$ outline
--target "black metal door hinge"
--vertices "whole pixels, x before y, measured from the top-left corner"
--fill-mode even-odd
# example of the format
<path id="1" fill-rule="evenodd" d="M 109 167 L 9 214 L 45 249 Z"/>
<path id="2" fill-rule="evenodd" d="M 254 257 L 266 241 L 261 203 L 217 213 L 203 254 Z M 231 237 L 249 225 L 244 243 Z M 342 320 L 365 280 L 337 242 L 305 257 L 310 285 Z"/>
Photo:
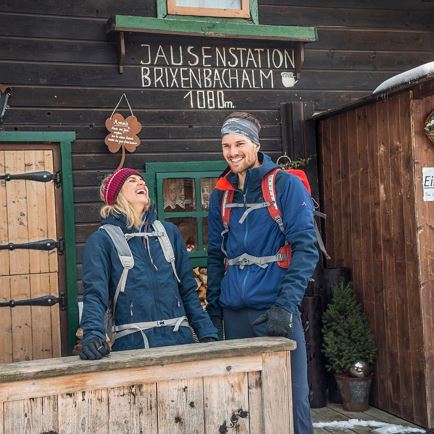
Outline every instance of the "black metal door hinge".
<path id="1" fill-rule="evenodd" d="M 25 243 L 11 243 L 0 245 L 0 250 L 9 250 L 24 249 L 39 250 L 43 250 L 47 251 L 52 250 L 56 248 L 58 249 L 58 254 L 63 256 L 64 250 L 64 242 L 63 238 L 59 238 L 59 240 L 57 241 L 50 239 L 41 240 Z"/>
<path id="2" fill-rule="evenodd" d="M 13 308 L 17 306 L 52 306 L 58 303 L 62 309 L 66 307 L 66 303 L 65 296 L 61 295 L 58 297 L 47 295 L 48 296 L 43 296 L 31 299 L 21 300 L 11 300 L 4 302 L 0 302 L 0 307 L 8 307 Z"/>
<path id="3" fill-rule="evenodd" d="M 6 181 L 17 180 L 27 180 L 39 182 L 48 182 L 52 181 L 55 183 L 56 187 L 60 187 L 61 183 L 61 173 L 60 171 L 52 173 L 45 171 L 40 171 L 38 172 L 29 172 L 17 174 L 11 174 L 7 173 L 3 175 L 0 175 L 0 180 L 2 179 Z"/>

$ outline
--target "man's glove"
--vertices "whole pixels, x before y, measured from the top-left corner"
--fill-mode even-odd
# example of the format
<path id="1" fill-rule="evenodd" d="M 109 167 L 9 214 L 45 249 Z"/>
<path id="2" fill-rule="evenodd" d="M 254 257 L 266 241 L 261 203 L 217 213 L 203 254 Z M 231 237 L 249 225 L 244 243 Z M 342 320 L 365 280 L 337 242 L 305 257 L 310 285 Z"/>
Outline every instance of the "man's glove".
<path id="1" fill-rule="evenodd" d="M 80 358 L 84 360 L 94 360 L 101 359 L 103 356 L 107 356 L 110 352 L 109 346 L 106 341 L 98 337 L 91 339 L 83 345 L 81 350 L 79 354 Z"/>
<path id="2" fill-rule="evenodd" d="M 212 316 L 211 319 L 211 320 L 213 324 L 217 330 L 219 340 L 223 340 L 224 335 L 223 328 L 223 321 L 221 317 L 216 316 Z"/>
<path id="3" fill-rule="evenodd" d="M 268 336 L 280 336 L 285 337 L 291 339 L 292 335 L 292 314 L 285 310 L 284 308 L 277 305 L 274 305 L 264 313 L 257 318 L 252 324 L 257 325 L 266 322 L 266 332 Z"/>
<path id="4" fill-rule="evenodd" d="M 214 342 L 218 340 L 212 337 L 206 337 L 202 339 L 200 339 L 200 343 Z"/>

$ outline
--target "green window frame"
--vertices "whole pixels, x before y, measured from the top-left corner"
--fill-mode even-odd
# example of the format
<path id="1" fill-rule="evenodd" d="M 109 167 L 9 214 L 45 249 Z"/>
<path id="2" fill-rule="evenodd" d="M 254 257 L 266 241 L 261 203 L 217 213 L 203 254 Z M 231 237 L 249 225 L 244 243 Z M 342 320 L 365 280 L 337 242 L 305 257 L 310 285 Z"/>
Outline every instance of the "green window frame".
<path id="1" fill-rule="evenodd" d="M 218 12 L 218 8 L 201 8 L 197 7 L 191 8 L 176 7 L 180 11 L 177 13 L 168 13 L 168 6 L 169 0 L 156 0 L 157 12 L 157 17 L 162 19 L 166 18 L 177 19 L 192 19 L 202 21 L 238 21 L 242 23 L 253 24 L 259 24 L 258 13 L 258 0 L 241 0 L 242 9 L 238 10 L 241 11 L 245 9 L 245 5 L 247 2 L 249 11 L 248 10 L 249 17 L 245 18 L 237 17 L 235 13 L 233 17 L 228 15 L 228 10 L 222 9 L 221 16 Z M 200 10 L 200 9 L 204 12 L 195 14 L 192 10 Z M 182 12 L 182 8 L 191 13 Z"/>
<path id="2" fill-rule="evenodd" d="M 159 163 L 145 163 L 145 180 L 148 186 L 152 202 L 155 203 L 159 219 L 164 220 L 170 220 L 176 218 L 193 220 L 195 229 L 195 249 L 189 252 L 193 267 L 202 267 L 206 266 L 207 258 L 207 252 L 204 244 L 203 229 L 208 216 L 208 211 L 202 208 L 202 180 L 208 178 L 218 178 L 227 165 L 224 161 L 205 161 L 201 162 L 181 162 Z M 175 179 L 191 179 L 194 186 L 194 209 L 182 211 L 164 211 L 164 184 L 165 180 L 173 180 Z"/>

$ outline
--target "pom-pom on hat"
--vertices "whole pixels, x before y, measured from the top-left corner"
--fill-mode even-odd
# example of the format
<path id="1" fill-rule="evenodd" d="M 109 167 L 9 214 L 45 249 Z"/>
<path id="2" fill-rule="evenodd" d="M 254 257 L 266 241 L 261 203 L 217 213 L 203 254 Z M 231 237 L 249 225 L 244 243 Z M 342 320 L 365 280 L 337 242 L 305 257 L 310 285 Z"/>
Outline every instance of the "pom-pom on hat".
<path id="1" fill-rule="evenodd" d="M 121 168 L 110 175 L 105 183 L 103 187 L 103 198 L 104 202 L 108 205 L 113 205 L 116 201 L 118 195 L 124 183 L 130 176 L 135 175 L 142 177 L 142 176 L 138 170 L 130 168 Z"/>

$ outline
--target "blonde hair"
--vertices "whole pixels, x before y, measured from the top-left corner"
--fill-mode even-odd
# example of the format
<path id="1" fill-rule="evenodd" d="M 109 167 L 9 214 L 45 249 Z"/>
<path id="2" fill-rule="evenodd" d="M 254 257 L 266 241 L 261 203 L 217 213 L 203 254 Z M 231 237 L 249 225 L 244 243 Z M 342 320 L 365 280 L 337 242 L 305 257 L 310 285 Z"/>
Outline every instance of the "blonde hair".
<path id="1" fill-rule="evenodd" d="M 121 214 L 125 215 L 127 222 L 127 228 L 133 228 L 139 229 L 142 223 L 143 212 L 139 217 L 136 213 L 133 208 L 120 191 L 113 205 L 104 204 L 100 210 L 100 216 L 105 219 L 112 213 L 120 215 Z M 106 182 L 110 175 L 109 174 L 102 182 L 100 186 L 100 197 L 103 202 L 104 200 L 104 187 Z"/>

